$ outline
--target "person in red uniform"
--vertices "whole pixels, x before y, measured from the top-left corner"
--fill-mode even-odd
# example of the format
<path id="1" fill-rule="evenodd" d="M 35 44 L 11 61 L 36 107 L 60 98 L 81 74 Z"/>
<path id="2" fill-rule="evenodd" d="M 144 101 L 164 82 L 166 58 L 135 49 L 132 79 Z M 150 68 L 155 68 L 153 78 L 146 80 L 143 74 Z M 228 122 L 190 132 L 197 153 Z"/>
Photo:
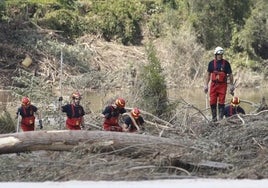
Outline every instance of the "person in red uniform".
<path id="1" fill-rule="evenodd" d="M 21 101 L 21 107 L 18 108 L 17 113 L 17 117 L 19 114 L 22 118 L 20 124 L 21 129 L 24 131 L 34 131 L 35 129 L 35 115 L 37 115 L 37 117 L 39 120 L 39 128 L 41 129 L 43 128 L 42 123 L 41 115 L 39 114 L 38 109 L 36 106 L 32 105 L 30 99 L 27 97 L 23 97 Z"/>
<path id="2" fill-rule="evenodd" d="M 224 114 L 225 117 L 229 117 L 234 115 L 237 114 L 245 114 L 245 113 L 244 109 L 240 106 L 239 107 L 240 101 L 239 97 L 233 97 L 230 104 L 225 107 Z"/>
<path id="3" fill-rule="evenodd" d="M 85 112 L 83 108 L 80 104 L 80 102 L 81 98 L 82 98 L 80 93 L 76 91 L 77 92 L 72 93 L 71 97 L 71 101 L 72 100 L 70 104 L 65 104 L 67 105 L 62 106 L 62 112 L 65 112 L 67 116 L 66 123 L 66 128 L 70 130 L 81 130 L 84 126 L 84 118 Z"/>
<path id="4" fill-rule="evenodd" d="M 124 109 L 126 103 L 124 99 L 122 98 L 118 98 L 114 103 L 114 104 L 106 106 L 102 113 L 103 117 L 104 117 L 103 130 L 106 131 L 111 131 L 122 132 L 123 130 L 121 126 L 119 124 L 119 118 L 120 114 L 122 114 L 126 113 L 125 107 Z"/>
<path id="5" fill-rule="evenodd" d="M 125 119 L 123 127 L 124 127 L 124 131 L 127 132 L 137 132 L 142 129 L 143 129 L 142 125 L 144 124 L 144 120 L 142 116 L 140 116 L 140 110 L 137 108 L 135 108 L 131 110 L 131 114 L 130 112 L 131 117 L 129 116 Z"/>
<path id="6" fill-rule="evenodd" d="M 214 51 L 215 58 L 213 60 L 209 62 L 208 66 L 207 73 L 205 80 L 204 92 L 207 93 L 209 87 L 210 91 L 209 93 L 210 99 L 210 104 L 212 116 L 212 121 L 217 121 L 217 108 L 218 106 L 219 119 L 222 119 L 224 114 L 225 103 L 225 99 L 227 90 L 227 79 L 229 76 L 230 84 L 230 93 L 233 94 L 235 88 L 233 82 L 233 76 L 231 67 L 229 62 L 223 58 L 224 51 L 222 47 L 216 47 Z M 210 83 L 210 89 L 209 86 L 209 81 Z"/>

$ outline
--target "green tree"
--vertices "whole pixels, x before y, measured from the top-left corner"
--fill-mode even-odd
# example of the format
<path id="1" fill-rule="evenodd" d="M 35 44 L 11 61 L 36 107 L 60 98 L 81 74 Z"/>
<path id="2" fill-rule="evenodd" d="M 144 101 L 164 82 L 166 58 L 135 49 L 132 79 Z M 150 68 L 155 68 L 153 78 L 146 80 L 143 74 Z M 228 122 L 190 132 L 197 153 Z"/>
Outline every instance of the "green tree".
<path id="1" fill-rule="evenodd" d="M 246 21 L 245 25 L 241 31 L 242 32 L 239 32 L 235 33 L 233 40 L 233 47 L 235 52 L 247 51 L 250 55 L 251 53 L 251 58 L 261 57 L 263 59 L 268 59 L 268 52 L 267 54 L 268 48 L 268 12 L 267 14 L 268 6 L 268 2 L 265 0 L 259 0 L 252 9 L 251 15 L 250 16 Z"/>
<path id="2" fill-rule="evenodd" d="M 199 41 L 207 48 L 205 49 L 210 49 L 214 47 L 219 45 L 225 47 L 229 47 L 232 39 L 232 34 L 234 29 L 236 28 L 239 30 L 244 24 L 244 18 L 248 17 L 250 13 L 250 8 L 252 4 L 251 0 L 238 1 L 234 0 L 200 0 L 196 1 L 192 0 L 191 2 L 191 6 L 193 10 L 193 25 L 197 33 Z"/>

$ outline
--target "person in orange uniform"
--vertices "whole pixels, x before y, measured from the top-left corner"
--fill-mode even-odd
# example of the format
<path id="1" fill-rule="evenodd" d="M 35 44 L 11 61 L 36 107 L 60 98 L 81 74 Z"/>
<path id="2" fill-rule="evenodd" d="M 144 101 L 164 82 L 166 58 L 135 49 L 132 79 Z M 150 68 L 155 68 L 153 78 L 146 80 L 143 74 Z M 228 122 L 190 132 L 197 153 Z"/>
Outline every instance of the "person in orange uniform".
<path id="1" fill-rule="evenodd" d="M 239 97 L 235 97 L 237 96 L 233 97 L 230 104 L 225 107 L 224 114 L 225 117 L 229 117 L 234 115 L 237 114 L 245 114 L 245 113 L 244 109 L 240 106 L 239 107 L 240 101 Z"/>
<path id="2" fill-rule="evenodd" d="M 17 117 L 19 114 L 22 118 L 20 124 L 21 129 L 24 131 L 34 131 L 35 129 L 35 115 L 37 115 L 37 117 L 39 120 L 39 128 L 41 129 L 43 128 L 42 123 L 41 115 L 39 114 L 38 109 L 36 106 L 32 105 L 30 99 L 27 97 L 23 97 L 21 101 L 21 107 L 18 108 L 17 113 Z"/>
<path id="3" fill-rule="evenodd" d="M 206 76 L 205 81 L 204 92 L 207 93 L 208 91 L 208 86 L 210 81 L 210 94 L 209 92 L 210 100 L 210 104 L 212 116 L 212 121 L 217 121 L 217 108 L 218 106 L 219 119 L 222 119 L 224 114 L 225 103 L 225 99 L 227 90 L 227 79 L 229 76 L 230 82 L 230 93 L 233 94 L 235 87 L 234 87 L 232 70 L 229 62 L 223 58 L 224 51 L 222 47 L 216 47 L 214 51 L 215 58 L 211 61 L 209 62 Z"/>
<path id="4" fill-rule="evenodd" d="M 72 93 L 71 97 L 71 101 L 72 100 L 70 104 L 65 104 L 67 105 L 62 106 L 62 112 L 65 112 L 67 116 L 66 123 L 66 128 L 70 130 L 82 130 L 80 129 L 84 128 L 84 118 L 85 112 L 83 108 L 80 104 L 80 102 L 81 98 L 82 98 L 80 93 L 76 91 L 77 92 Z"/>
<path id="5" fill-rule="evenodd" d="M 115 100 L 114 104 L 106 106 L 102 113 L 103 117 L 104 117 L 103 130 L 106 131 L 111 131 L 122 132 L 123 130 L 121 126 L 119 124 L 119 118 L 120 114 L 122 114 L 126 113 L 125 106 L 126 103 L 124 99 L 123 98 L 119 98 Z"/>
<path id="6" fill-rule="evenodd" d="M 142 116 L 140 114 L 140 110 L 137 108 L 133 108 L 135 109 L 132 109 L 130 114 L 131 116 L 131 117 L 129 116 L 125 119 L 123 127 L 124 127 L 124 131 L 127 132 L 137 132 L 141 130 L 142 128 L 143 123 L 144 125 L 144 120 Z"/>

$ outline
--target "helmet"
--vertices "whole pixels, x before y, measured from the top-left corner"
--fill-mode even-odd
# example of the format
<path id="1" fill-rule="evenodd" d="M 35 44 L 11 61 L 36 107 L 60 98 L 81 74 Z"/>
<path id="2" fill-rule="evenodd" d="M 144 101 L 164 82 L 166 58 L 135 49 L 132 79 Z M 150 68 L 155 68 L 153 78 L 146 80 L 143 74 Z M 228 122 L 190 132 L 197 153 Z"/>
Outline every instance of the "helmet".
<path id="1" fill-rule="evenodd" d="M 220 55 L 224 54 L 224 49 L 223 48 L 218 46 L 219 47 L 216 47 L 214 51 L 214 55 Z"/>
<path id="2" fill-rule="evenodd" d="M 73 98 L 71 99 L 79 99 L 80 100 L 82 98 L 80 93 L 77 91 L 75 92 L 73 92 L 71 97 Z"/>
<path id="3" fill-rule="evenodd" d="M 133 110 L 132 108 L 131 114 L 134 118 L 138 118 L 140 114 L 140 110 L 138 108 L 134 108 Z"/>
<path id="4" fill-rule="evenodd" d="M 27 97 L 23 97 L 21 101 L 22 105 L 25 106 L 30 105 L 31 102 L 29 98 Z"/>
<path id="5" fill-rule="evenodd" d="M 239 105 L 240 101 L 239 97 L 233 97 L 231 101 L 231 103 L 234 107 L 235 106 Z"/>
<path id="6" fill-rule="evenodd" d="M 125 100 L 123 98 L 119 98 L 117 99 L 116 99 L 115 103 L 117 107 L 122 108 L 126 107 L 125 106 Z"/>

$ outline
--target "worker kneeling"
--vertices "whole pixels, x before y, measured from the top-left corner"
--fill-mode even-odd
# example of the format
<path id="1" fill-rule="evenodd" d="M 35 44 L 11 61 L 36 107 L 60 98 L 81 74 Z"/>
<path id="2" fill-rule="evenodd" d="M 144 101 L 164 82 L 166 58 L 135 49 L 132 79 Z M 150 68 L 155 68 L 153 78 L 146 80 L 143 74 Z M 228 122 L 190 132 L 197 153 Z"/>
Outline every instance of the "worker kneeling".
<path id="1" fill-rule="evenodd" d="M 140 116 L 140 110 L 137 108 L 133 108 L 129 116 L 125 119 L 123 127 L 123 131 L 126 132 L 136 132 L 140 131 L 141 128 L 142 130 L 142 125 L 144 124 L 144 120 L 142 116 Z"/>
<path id="2" fill-rule="evenodd" d="M 238 104 L 240 104 L 240 100 L 239 97 L 233 97 L 230 104 L 225 107 L 224 112 L 224 116 L 227 117 L 234 116 L 232 115 L 239 114 L 245 114 L 245 112 L 243 108 Z"/>

